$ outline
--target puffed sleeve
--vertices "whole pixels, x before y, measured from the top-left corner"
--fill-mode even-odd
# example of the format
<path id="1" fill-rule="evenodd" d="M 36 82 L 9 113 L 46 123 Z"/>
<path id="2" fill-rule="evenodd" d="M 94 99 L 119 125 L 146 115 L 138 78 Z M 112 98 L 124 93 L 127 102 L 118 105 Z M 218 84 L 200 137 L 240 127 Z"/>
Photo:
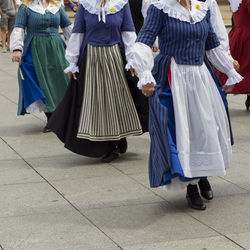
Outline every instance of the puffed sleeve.
<path id="1" fill-rule="evenodd" d="M 223 48 L 221 45 L 208 51 L 206 51 L 206 54 L 210 62 L 220 71 L 228 76 L 228 79 L 226 83 L 227 86 L 235 84 L 242 81 L 244 79 L 243 78 L 239 73 L 238 74 L 234 68 L 233 62 L 228 54 Z"/>
<path id="2" fill-rule="evenodd" d="M 65 57 L 70 64 L 64 71 L 65 73 L 72 72 L 72 73 L 79 72 L 79 69 L 77 65 L 78 60 L 80 52 L 80 49 L 84 39 L 84 34 L 86 29 L 86 25 L 84 17 L 84 9 L 82 5 L 79 5 L 76 16 L 73 29 L 72 31 L 72 35 L 70 37 L 66 51 Z"/>
<path id="3" fill-rule="evenodd" d="M 15 23 L 15 27 L 17 27 L 25 29 L 27 25 L 28 15 L 28 9 L 23 3 L 18 9 L 18 10 Z"/>
<path id="4" fill-rule="evenodd" d="M 60 10 L 60 26 L 62 29 L 66 28 L 66 27 L 71 25 L 72 24 L 64 9 L 62 7 Z"/>
<path id="5" fill-rule="evenodd" d="M 15 26 L 11 34 L 10 41 L 10 49 L 12 53 L 14 49 L 15 50 L 19 50 L 23 51 L 24 41 L 25 34 L 24 36 L 26 25 L 27 27 L 28 13 L 28 8 L 24 5 L 23 4 L 19 7 L 15 23 Z"/>
<path id="6" fill-rule="evenodd" d="M 163 21 L 162 11 L 158 9 L 153 5 L 151 5 L 148 10 L 146 19 L 144 24 L 137 38 L 136 43 L 133 48 L 133 65 L 139 76 L 138 88 L 142 89 L 142 86 L 152 82 L 155 84 L 155 80 L 151 72 L 153 68 L 154 64 L 154 60 L 153 55 L 151 48 L 153 45 L 157 36 L 158 36 L 162 28 Z"/>
<path id="7" fill-rule="evenodd" d="M 225 49 L 230 56 L 231 57 L 229 46 L 229 42 L 227 30 L 226 30 L 222 16 L 220 12 L 219 7 L 216 1 L 215 0 L 211 0 L 209 8 L 210 8 L 211 19 L 210 17 L 210 19 L 212 27 L 218 38 L 222 47 Z"/>
<path id="8" fill-rule="evenodd" d="M 209 28 L 208 32 L 208 36 L 206 41 L 205 48 L 206 50 L 210 50 L 219 46 L 220 44 L 220 42 L 215 32 L 214 31 L 210 21 L 210 11 L 208 11 L 207 16 L 207 20 Z"/>
<path id="9" fill-rule="evenodd" d="M 135 31 L 135 29 L 131 13 L 129 5 L 129 3 L 127 3 L 124 7 L 122 11 L 123 11 L 123 20 L 122 24 L 121 29 L 122 32 L 127 31 Z"/>

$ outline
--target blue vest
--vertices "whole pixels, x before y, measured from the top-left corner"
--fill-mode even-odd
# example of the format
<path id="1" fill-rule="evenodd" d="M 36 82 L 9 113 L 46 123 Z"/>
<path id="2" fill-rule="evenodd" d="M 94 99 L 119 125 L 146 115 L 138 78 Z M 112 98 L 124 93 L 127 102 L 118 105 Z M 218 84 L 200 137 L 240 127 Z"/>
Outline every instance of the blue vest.
<path id="1" fill-rule="evenodd" d="M 165 13 L 157 8 L 153 5 L 151 5 L 148 10 L 148 15 L 145 23 L 138 36 L 137 41 L 145 44 L 152 47 L 153 43 L 158 35 L 159 39 L 160 57 L 165 56 L 174 57 L 177 64 L 192 65 L 202 65 L 204 61 L 205 50 L 209 50 L 221 45 L 215 33 L 214 32 L 210 22 L 210 12 L 209 10 L 203 20 L 194 24 L 189 23 L 181 21 L 177 19 L 170 17 Z"/>

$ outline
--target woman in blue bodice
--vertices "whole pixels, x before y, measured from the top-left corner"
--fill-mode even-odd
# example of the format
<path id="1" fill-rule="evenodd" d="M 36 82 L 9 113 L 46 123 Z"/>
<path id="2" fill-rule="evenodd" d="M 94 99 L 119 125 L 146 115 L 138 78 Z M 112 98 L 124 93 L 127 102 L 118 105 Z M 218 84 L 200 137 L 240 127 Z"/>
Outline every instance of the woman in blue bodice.
<path id="1" fill-rule="evenodd" d="M 148 10 L 146 21 L 139 34 L 134 49 L 134 65 L 140 79 L 138 86 L 146 96 L 150 96 L 150 118 L 149 127 L 151 139 L 151 145 L 149 165 L 149 171 L 150 183 L 152 187 L 165 186 L 166 189 L 174 190 L 187 186 L 187 197 L 189 205 L 196 209 L 205 209 L 206 207 L 198 191 L 197 183 L 200 178 L 208 176 L 224 176 L 229 165 L 231 154 L 231 144 L 230 127 L 226 110 L 222 99 L 221 92 L 217 87 L 214 79 L 205 62 L 205 55 L 214 66 L 228 75 L 229 79 L 224 89 L 228 90 L 236 83 L 241 81 L 242 77 L 234 70 L 233 62 L 221 45 L 210 23 L 210 12 L 206 3 L 194 0 L 190 1 L 180 0 L 161 0 L 153 1 Z M 154 60 L 152 55 L 151 48 L 157 36 L 159 37 L 160 54 Z"/>
<path id="2" fill-rule="evenodd" d="M 61 1 L 57 0 L 24 0 L 18 10 L 15 26 L 11 38 L 11 49 L 13 52 L 13 61 L 20 62 L 20 66 L 18 71 L 19 89 L 19 96 L 18 115 L 23 115 L 27 113 L 34 113 L 45 112 L 48 120 L 60 101 L 64 94 L 68 83 L 68 78 L 63 69 L 69 65 L 64 56 L 65 52 L 65 44 L 59 33 L 59 27 L 61 27 L 66 39 L 69 39 L 72 29 L 72 25 L 63 8 L 61 8 Z M 43 132 L 49 132 L 48 126 L 46 126 Z"/>

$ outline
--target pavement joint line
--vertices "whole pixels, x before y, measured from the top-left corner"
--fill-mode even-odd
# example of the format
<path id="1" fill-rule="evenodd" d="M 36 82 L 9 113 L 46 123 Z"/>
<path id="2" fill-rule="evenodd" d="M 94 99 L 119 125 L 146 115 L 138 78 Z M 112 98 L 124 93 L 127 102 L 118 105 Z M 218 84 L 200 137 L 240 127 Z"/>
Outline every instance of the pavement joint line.
<path id="1" fill-rule="evenodd" d="M 152 192 L 155 196 L 159 197 L 172 206 L 177 209 L 178 209 L 174 204 L 166 199 L 160 195 L 154 192 L 152 189 L 145 185 L 139 182 L 131 176 L 125 173 L 119 169 L 118 170 L 120 171 L 128 177 L 135 181 L 136 182 L 140 185 Z M 189 213 L 191 212 L 182 211 L 182 213 L 184 213 L 201 224 L 205 226 L 215 232 L 219 235 L 228 238 L 225 235 L 209 225 L 202 221 L 201 221 L 197 218 L 191 214 Z M 246 250 L 248 249 L 246 249 L 237 243 L 230 239 L 233 242 L 243 249 Z M 114 165 L 113 167 L 117 169 Z M 113 163 L 109 164 L 112 165 L 112 164 Z"/>
<path id="2" fill-rule="evenodd" d="M 70 205 L 73 208 L 83 217 L 90 223 L 95 227 L 104 235 L 113 242 L 116 246 L 122 250 L 124 249 L 116 242 L 106 233 L 96 224 L 89 218 L 76 206 L 68 199 L 54 186 L 41 174 L 25 159 L 6 141 L 4 139 L 0 137 L 2 141 L 6 143 L 23 161 L 34 171 L 50 186 Z"/>
<path id="3" fill-rule="evenodd" d="M 220 176 L 217 177 L 237 187 L 245 191 L 247 191 L 248 194 L 250 191 L 250 190 L 246 189 L 247 188 L 241 187 L 241 186 L 237 184 L 232 182 L 232 181 L 226 179 Z"/>
<path id="4" fill-rule="evenodd" d="M 236 245 L 245 250 L 246 250 L 248 249 L 242 246 L 238 243 L 227 236 L 225 234 L 224 237 Z"/>

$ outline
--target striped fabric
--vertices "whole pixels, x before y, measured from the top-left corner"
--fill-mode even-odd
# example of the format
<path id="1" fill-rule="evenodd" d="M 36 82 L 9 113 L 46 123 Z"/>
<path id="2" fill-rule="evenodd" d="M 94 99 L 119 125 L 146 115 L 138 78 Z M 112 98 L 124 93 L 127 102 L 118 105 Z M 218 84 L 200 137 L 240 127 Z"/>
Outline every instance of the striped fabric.
<path id="1" fill-rule="evenodd" d="M 212 27 L 210 23 L 210 13 L 208 10 L 206 17 L 200 22 L 193 24 L 186 22 L 181 22 L 180 20 L 170 17 L 161 10 L 152 5 L 149 8 L 147 17 L 145 23 L 140 32 L 137 39 L 137 42 L 140 42 L 152 47 L 157 35 L 159 38 L 159 43 L 160 53 L 164 55 L 173 56 L 177 64 L 196 65 L 202 65 L 204 61 L 205 50 L 209 50 L 214 48 L 220 45 L 219 41 L 216 35 L 213 31 Z"/>
<path id="2" fill-rule="evenodd" d="M 151 187 L 157 187 L 163 184 L 163 180 L 164 174 L 170 172 L 171 166 L 171 162 L 170 147 L 169 142 L 167 125 L 168 117 L 168 111 L 166 107 L 160 103 L 159 97 L 161 90 L 160 86 L 156 87 L 154 96 L 149 98 L 150 107 L 149 114 L 149 129 L 151 141 L 150 149 L 149 166 L 149 178 Z"/>
<path id="3" fill-rule="evenodd" d="M 64 28 L 70 25 L 71 23 L 68 17 L 65 12 L 62 8 L 55 14 L 49 13 L 47 13 L 44 15 L 41 14 L 33 11 L 26 6 L 22 4 L 19 8 L 18 11 L 15 24 L 15 27 L 26 29 L 27 34 L 25 38 L 24 45 L 24 50 L 28 47 L 34 35 L 35 36 L 51 36 L 56 35 L 60 36 L 59 31 L 58 32 L 59 27 Z"/>
<path id="4" fill-rule="evenodd" d="M 94 141 L 109 141 L 118 140 L 126 137 L 130 135 L 138 135 L 142 134 L 142 130 L 135 106 L 128 88 L 124 73 L 124 67 L 120 53 L 119 45 L 103 47 L 96 47 L 89 45 L 87 47 L 87 55 L 86 70 L 84 86 L 83 100 L 77 137 Z"/>

